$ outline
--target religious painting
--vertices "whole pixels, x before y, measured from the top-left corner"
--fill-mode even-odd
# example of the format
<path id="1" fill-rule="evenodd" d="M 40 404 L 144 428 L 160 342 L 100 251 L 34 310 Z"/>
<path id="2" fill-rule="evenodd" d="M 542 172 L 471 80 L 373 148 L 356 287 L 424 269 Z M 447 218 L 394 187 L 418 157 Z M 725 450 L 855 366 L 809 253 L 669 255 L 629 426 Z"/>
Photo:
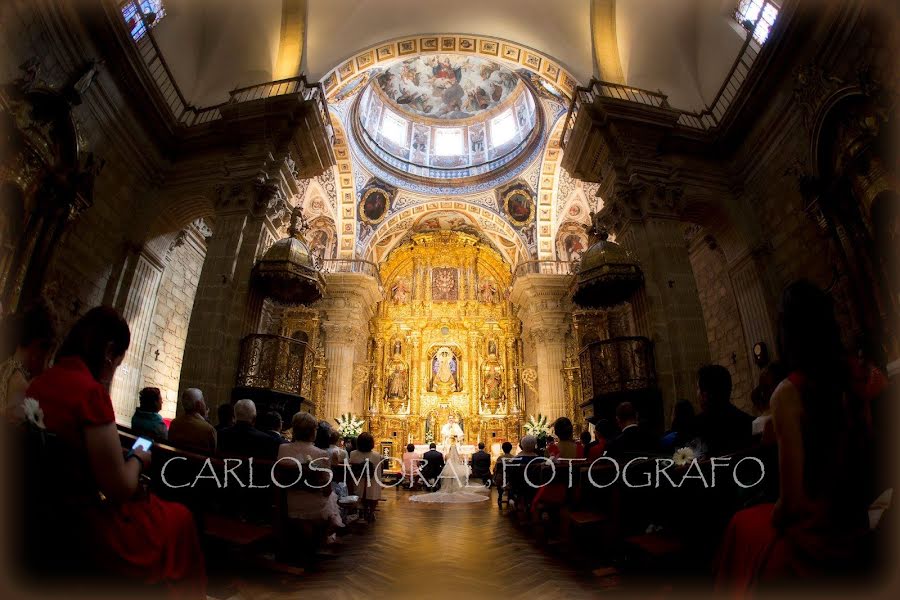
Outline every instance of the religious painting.
<path id="1" fill-rule="evenodd" d="M 589 244 L 588 236 L 583 225 L 575 223 L 567 223 L 562 226 L 557 236 L 557 252 L 561 259 L 571 261 L 579 261 Z"/>
<path id="2" fill-rule="evenodd" d="M 352 61 L 348 61 L 340 66 L 338 72 L 342 80 L 346 79 L 355 72 L 354 66 Z"/>
<path id="3" fill-rule="evenodd" d="M 482 370 L 482 401 L 491 408 L 496 408 L 505 395 L 503 392 L 503 382 L 502 367 L 498 364 L 485 364 Z"/>
<path id="4" fill-rule="evenodd" d="M 459 360 L 455 353 L 451 348 L 445 346 L 440 348 L 435 352 L 431 362 L 431 374 L 429 380 L 428 391 L 438 391 L 440 388 L 452 392 L 460 391 L 459 380 Z"/>
<path id="5" fill-rule="evenodd" d="M 479 51 L 482 53 L 496 55 L 498 54 L 498 43 L 493 41 L 484 40 L 480 40 L 480 46 Z"/>
<path id="6" fill-rule="evenodd" d="M 409 282 L 404 278 L 398 278 L 394 283 L 391 289 L 391 299 L 394 304 L 404 304 L 408 302 L 410 293 Z"/>
<path id="7" fill-rule="evenodd" d="M 375 225 L 381 222 L 385 217 L 389 204 L 389 195 L 387 191 L 376 187 L 369 189 L 364 193 L 359 205 L 359 211 L 360 219 L 370 224 Z"/>
<path id="8" fill-rule="evenodd" d="M 486 278 L 480 282 L 478 289 L 479 300 L 483 303 L 488 304 L 500 304 L 500 292 L 497 284 L 492 278 Z"/>
<path id="9" fill-rule="evenodd" d="M 488 355 L 492 357 L 496 357 L 497 353 L 497 344 L 496 340 L 492 339 L 487 342 L 487 351 Z"/>
<path id="10" fill-rule="evenodd" d="M 471 221 L 466 217 L 459 213 L 451 211 L 434 212 L 422 217 L 413 227 L 414 231 L 420 232 L 444 230 L 455 231 L 460 231 L 472 225 Z"/>
<path id="11" fill-rule="evenodd" d="M 323 82 L 323 85 L 326 91 L 330 91 L 337 83 L 337 78 L 336 73 L 332 72 L 326 78 Z"/>
<path id="12" fill-rule="evenodd" d="M 320 266 L 325 258 L 332 258 L 336 249 L 334 223 L 330 218 L 324 217 L 320 217 L 313 220 L 310 224 L 310 232 L 306 235 L 311 256 L 313 257 L 316 265 Z"/>
<path id="13" fill-rule="evenodd" d="M 458 301 L 458 270 L 455 268 L 434 268 L 432 272 L 432 300 L 438 302 L 444 301 L 453 302 Z"/>
<path id="14" fill-rule="evenodd" d="M 520 83 L 518 77 L 507 69 L 485 58 L 444 54 L 425 56 L 418 56 L 392 65 L 377 77 L 376 81 L 386 97 L 400 109 L 418 116 L 442 119 L 463 119 L 491 109 L 503 103 Z"/>
<path id="15" fill-rule="evenodd" d="M 475 156 L 481 156 L 482 161 L 485 150 L 485 131 L 484 124 L 481 123 L 476 125 L 472 125 L 469 129 L 469 134 L 470 148 L 473 155 L 473 162 L 479 160 L 475 158 Z"/>
<path id="16" fill-rule="evenodd" d="M 429 140 L 431 129 L 430 127 L 418 124 L 415 124 L 413 129 L 412 140 L 412 149 L 414 153 L 423 157 L 428 154 Z"/>
<path id="17" fill-rule="evenodd" d="M 503 198 L 503 206 L 505 214 L 511 223 L 516 226 L 523 226 L 529 224 L 533 221 L 535 208 L 533 199 L 531 195 L 527 190 L 519 188 L 514 188 L 506 193 Z"/>
<path id="18" fill-rule="evenodd" d="M 389 400 L 400 401 L 405 400 L 408 394 L 408 370 L 405 363 L 401 360 L 392 361 L 387 375 L 385 387 L 385 399 Z"/>

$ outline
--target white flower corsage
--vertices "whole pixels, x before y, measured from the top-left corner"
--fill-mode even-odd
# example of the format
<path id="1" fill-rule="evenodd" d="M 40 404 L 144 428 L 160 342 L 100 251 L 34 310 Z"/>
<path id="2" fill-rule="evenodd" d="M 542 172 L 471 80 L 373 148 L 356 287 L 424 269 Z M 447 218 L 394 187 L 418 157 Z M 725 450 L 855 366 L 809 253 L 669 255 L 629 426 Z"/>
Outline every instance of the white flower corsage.
<path id="1" fill-rule="evenodd" d="M 26 420 L 36 427 L 42 430 L 46 429 L 44 422 L 44 415 L 37 400 L 29 397 L 24 399 L 23 406 Z"/>

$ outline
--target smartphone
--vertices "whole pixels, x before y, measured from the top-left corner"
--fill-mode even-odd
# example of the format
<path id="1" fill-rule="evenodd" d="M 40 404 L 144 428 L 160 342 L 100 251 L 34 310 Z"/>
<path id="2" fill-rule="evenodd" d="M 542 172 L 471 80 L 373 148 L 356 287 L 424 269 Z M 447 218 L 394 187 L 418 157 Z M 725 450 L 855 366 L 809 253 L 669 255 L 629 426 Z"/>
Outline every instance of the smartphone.
<path id="1" fill-rule="evenodd" d="M 132 445 L 132 450 L 141 449 L 139 450 L 148 451 L 152 445 L 152 441 L 146 438 L 138 437 L 133 446 Z"/>

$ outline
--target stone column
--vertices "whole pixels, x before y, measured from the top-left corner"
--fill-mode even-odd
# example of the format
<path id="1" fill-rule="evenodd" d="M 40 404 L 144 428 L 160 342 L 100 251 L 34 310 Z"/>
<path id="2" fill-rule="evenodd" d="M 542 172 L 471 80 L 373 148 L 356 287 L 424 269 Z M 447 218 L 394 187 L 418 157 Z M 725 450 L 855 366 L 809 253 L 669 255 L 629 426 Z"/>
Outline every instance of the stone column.
<path id="1" fill-rule="evenodd" d="M 633 252 L 640 261 L 645 280 L 644 286 L 632 299 L 637 335 L 646 336 L 653 341 L 657 380 L 663 401 L 663 419 L 667 424 L 675 401 L 682 398 L 693 400 L 696 396 L 696 370 L 710 360 L 706 328 L 684 232 L 686 223 L 677 217 L 676 206 L 679 197 L 678 190 L 658 185 L 634 185 L 620 191 L 603 209 L 600 220 L 616 234 L 616 241 Z"/>
<path id="2" fill-rule="evenodd" d="M 324 407 L 318 407 L 318 414 L 329 422 L 341 414 L 350 412 L 358 416 L 365 412 L 368 390 L 361 390 L 358 398 L 353 396 L 354 373 L 356 364 L 365 364 L 368 358 L 366 350 L 369 337 L 369 322 L 375 314 L 376 305 L 382 298 L 379 282 L 372 276 L 361 273 L 329 273 L 326 277 L 326 294 L 320 305 L 324 333 L 325 357 L 328 370 L 326 383 Z"/>
<path id="3" fill-rule="evenodd" d="M 571 309 L 567 299 L 571 276 L 542 274 L 527 274 L 517 277 L 513 284 L 511 299 L 523 324 L 525 341 L 533 346 L 537 364 L 537 380 L 538 394 L 536 412 L 543 414 L 551 421 L 566 414 L 565 383 L 562 375 L 565 359 L 565 338 L 571 318 Z"/>
<path id="4" fill-rule="evenodd" d="M 209 242 L 206 259 L 201 272 L 186 340 L 185 357 L 180 380 L 180 388 L 198 387 L 203 391 L 211 412 L 220 404 L 230 402 L 238 366 L 241 338 L 248 333 L 254 333 L 251 321 L 258 321 L 258 317 L 248 317 L 248 307 L 253 299 L 250 287 L 250 275 L 255 262 L 275 238 L 276 228 L 273 222 L 284 216 L 286 209 L 282 196 L 272 181 L 253 180 L 224 188 L 218 193 L 214 232 Z"/>

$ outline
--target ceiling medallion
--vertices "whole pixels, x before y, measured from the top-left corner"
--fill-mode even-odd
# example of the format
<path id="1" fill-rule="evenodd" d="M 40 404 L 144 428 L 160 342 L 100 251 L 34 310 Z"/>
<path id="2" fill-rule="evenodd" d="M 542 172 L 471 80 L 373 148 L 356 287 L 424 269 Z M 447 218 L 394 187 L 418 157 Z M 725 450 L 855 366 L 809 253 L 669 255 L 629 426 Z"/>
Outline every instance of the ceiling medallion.
<path id="1" fill-rule="evenodd" d="M 390 203 L 391 193 L 380 187 L 374 186 L 367 189 L 363 194 L 358 207 L 358 213 L 360 220 L 370 225 L 378 225 L 383 221 L 388 211 Z"/>
<path id="2" fill-rule="evenodd" d="M 535 213 L 535 200 L 533 195 L 527 185 L 520 182 L 516 182 L 509 186 L 501 192 L 501 198 L 503 213 L 512 225 L 516 227 L 523 227 L 529 225 L 534 221 Z"/>

